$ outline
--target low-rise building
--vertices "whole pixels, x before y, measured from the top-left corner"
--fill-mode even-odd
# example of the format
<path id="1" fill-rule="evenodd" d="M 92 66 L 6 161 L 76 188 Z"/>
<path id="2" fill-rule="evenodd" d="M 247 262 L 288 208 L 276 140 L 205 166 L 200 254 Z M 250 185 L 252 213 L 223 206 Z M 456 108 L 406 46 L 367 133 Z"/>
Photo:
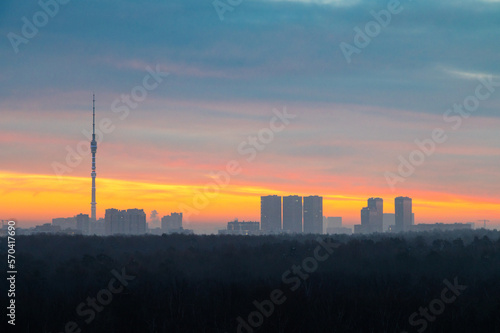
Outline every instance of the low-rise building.
<path id="1" fill-rule="evenodd" d="M 227 223 L 227 229 L 223 230 L 219 230 L 219 235 L 258 235 L 264 233 L 260 230 L 260 226 L 259 222 L 253 222 L 239 221 L 236 219 Z"/>

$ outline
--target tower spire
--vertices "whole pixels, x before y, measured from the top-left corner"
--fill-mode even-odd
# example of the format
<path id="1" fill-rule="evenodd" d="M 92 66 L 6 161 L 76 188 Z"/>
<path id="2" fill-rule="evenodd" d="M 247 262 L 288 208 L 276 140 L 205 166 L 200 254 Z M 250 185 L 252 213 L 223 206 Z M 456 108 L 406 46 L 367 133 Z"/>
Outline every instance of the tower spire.
<path id="1" fill-rule="evenodd" d="M 93 131 L 91 144 L 92 162 L 92 170 L 91 174 L 92 180 L 92 191 L 91 214 L 91 221 L 94 222 L 96 221 L 96 187 L 95 183 L 96 173 L 96 163 L 95 159 L 97 147 L 97 143 L 95 139 L 95 95 L 93 92 Z"/>
<path id="2" fill-rule="evenodd" d="M 93 140 L 95 140 L 95 95 L 93 92 Z"/>

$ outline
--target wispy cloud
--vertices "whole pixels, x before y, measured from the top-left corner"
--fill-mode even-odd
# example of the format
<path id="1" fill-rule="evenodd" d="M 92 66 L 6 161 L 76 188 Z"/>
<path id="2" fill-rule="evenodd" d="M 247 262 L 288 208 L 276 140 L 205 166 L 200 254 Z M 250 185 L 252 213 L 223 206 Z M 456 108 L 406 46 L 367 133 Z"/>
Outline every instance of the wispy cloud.
<path id="1" fill-rule="evenodd" d="M 292 2 L 308 4 L 309 4 L 332 5 L 338 7 L 348 7 L 353 6 L 358 4 L 363 1 L 361 0 L 267 0 L 270 2 Z M 259 1 L 263 1 L 261 0 L 256 0 Z"/>
<path id="2" fill-rule="evenodd" d="M 480 79 L 484 79 L 488 77 L 499 78 L 500 76 L 496 75 L 493 75 L 493 73 L 488 73 L 476 71 L 468 71 L 450 68 L 445 67 L 443 66 L 439 66 L 440 69 L 444 72 L 454 77 L 464 79 L 475 80 Z"/>

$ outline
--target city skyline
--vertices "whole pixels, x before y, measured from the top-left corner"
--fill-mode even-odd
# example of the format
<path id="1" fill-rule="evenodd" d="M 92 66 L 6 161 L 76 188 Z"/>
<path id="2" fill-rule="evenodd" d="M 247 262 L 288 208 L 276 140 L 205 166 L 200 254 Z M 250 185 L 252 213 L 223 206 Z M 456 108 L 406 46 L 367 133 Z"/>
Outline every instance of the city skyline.
<path id="1" fill-rule="evenodd" d="M 200 226 L 204 224 L 203 220 L 205 220 L 208 228 L 211 226 L 225 224 L 228 219 L 235 216 L 240 219 L 245 220 L 261 220 L 261 215 L 258 211 L 260 206 L 261 198 L 257 196 L 253 196 L 253 203 L 259 203 L 252 206 L 258 209 L 249 214 L 241 214 L 237 211 L 232 214 L 221 214 L 214 219 L 204 219 L 202 213 L 200 219 L 190 220 L 186 221 L 187 225 L 193 224 Z M 323 213 L 324 216 L 341 215 L 345 221 L 344 224 L 353 227 L 362 221 L 359 217 L 359 210 L 366 205 L 366 197 L 352 200 L 358 204 L 352 211 L 340 208 L 335 208 L 335 204 L 344 201 L 341 199 L 333 198 L 329 200 L 334 208 Z M 466 223 L 473 222 L 482 225 L 484 215 L 472 215 L 468 218 L 441 218 L 431 216 L 427 218 L 421 218 L 419 210 L 419 222 L 426 223 L 451 223 L 462 222 Z M 33 220 L 32 223 L 24 223 L 20 221 L 19 225 L 26 228 L 31 227 L 45 223 L 49 223 L 54 219 L 63 216 L 75 216 L 79 214 L 86 214 L 90 216 L 85 210 L 69 212 L 67 215 L 61 214 L 57 216 L 52 216 L 43 220 Z M 394 204 L 389 201 L 384 203 L 385 209 L 392 212 L 396 209 Z M 488 220 L 488 227 L 493 228 L 498 227 L 494 220 Z M 157 209 L 163 214 L 170 214 L 173 210 L 165 209 Z M 288 193 L 282 193 L 283 198 L 290 196 Z M 97 219 L 103 219 L 105 215 L 101 216 L 97 215 Z M 397 197 L 394 195 L 387 198 L 392 199 Z M 122 204 L 114 206 L 127 207 Z M 283 223 L 284 214 L 282 210 L 282 222 Z M 145 211 L 150 211 L 149 209 L 141 208 Z M 347 210 L 348 214 L 341 214 Z M 153 220 L 147 219 L 148 223 Z M 301 197 L 307 197 L 307 195 L 302 195 Z M 413 208 L 415 206 L 413 198 Z M 326 200 L 323 196 L 323 202 Z M 110 208 L 104 208 L 105 211 Z"/>
<path id="2" fill-rule="evenodd" d="M 360 234 L 412 232 L 438 230 L 474 229 L 478 222 L 483 222 L 486 229 L 486 220 L 469 221 L 465 223 L 459 222 L 445 224 L 441 222 L 425 223 L 415 223 L 415 214 L 412 210 L 412 198 L 399 196 L 394 199 L 394 213 L 384 213 L 383 199 L 371 197 L 367 201 L 367 206 L 361 209 L 360 224 L 355 224 L 352 229 L 342 223 L 342 217 L 323 216 L 322 204 L 323 198 L 316 195 L 303 197 L 296 195 L 283 196 L 283 203 L 280 196 L 276 195 L 260 196 L 261 205 L 260 209 L 261 221 L 241 221 L 237 218 L 227 223 L 227 228 L 220 230 L 221 225 L 207 234 L 237 234 L 241 235 L 290 234 Z M 91 221 L 88 214 L 79 214 L 73 217 L 52 219 L 52 224 L 39 225 L 35 228 L 22 231 L 26 234 L 43 232 L 105 236 L 114 235 L 136 235 L 151 234 L 156 235 L 176 233 L 189 234 L 197 233 L 202 234 L 207 233 L 199 230 L 185 229 L 183 225 L 183 213 L 173 212 L 162 217 L 160 226 L 155 226 L 154 221 L 159 220 L 157 210 L 151 212 L 150 219 L 151 225 L 147 222 L 146 215 L 143 209 L 133 209 L 121 210 L 112 208 L 106 210 L 106 216 L 96 221 Z M 138 216 L 142 227 L 133 227 L 127 216 Z"/>

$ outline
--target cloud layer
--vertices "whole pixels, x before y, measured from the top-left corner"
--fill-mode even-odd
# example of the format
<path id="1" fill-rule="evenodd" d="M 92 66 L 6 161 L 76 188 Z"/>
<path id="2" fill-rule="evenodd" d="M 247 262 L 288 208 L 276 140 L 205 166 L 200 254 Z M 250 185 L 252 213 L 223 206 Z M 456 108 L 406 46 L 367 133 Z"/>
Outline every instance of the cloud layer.
<path id="1" fill-rule="evenodd" d="M 480 198 L 480 202 L 498 205 L 500 148 L 499 129 L 500 87 L 455 131 L 442 118 L 447 110 L 473 93 L 480 80 L 490 75 L 500 83 L 499 57 L 500 3 L 493 1 L 400 1 L 401 10 L 348 64 L 339 46 L 342 42 L 354 44 L 355 30 L 374 20 L 372 12 L 387 9 L 388 1 L 245 1 L 225 13 L 222 22 L 211 1 L 71 1 L 59 7 L 56 14 L 26 43 L 20 43 L 16 54 L 8 37 L 9 32 L 22 36 L 23 17 L 30 21 L 42 9 L 37 2 L 4 1 L 0 6 L 0 132 L 0 151 L 3 172 L 28 175 L 54 175 L 53 162 L 65 164 L 67 146 L 76 149 L 80 141 L 89 141 L 82 132 L 90 130 L 92 90 L 97 94 L 97 119 L 109 118 L 116 129 L 105 135 L 98 149 L 98 178 L 170 186 L 203 186 L 210 178 L 210 173 L 221 170 L 230 159 L 242 160 L 244 170 L 214 205 L 221 207 L 242 195 L 258 197 L 258 191 L 320 194 L 330 198 L 328 216 L 342 211 L 351 223 L 357 222 L 359 200 L 347 209 L 333 198 L 344 195 L 359 198 L 382 195 L 388 201 L 399 194 L 412 195 L 417 203 L 455 196 Z M 416 147 L 414 141 L 429 138 L 434 128 L 443 128 L 450 138 L 392 193 L 383 174 L 397 171 L 399 155 L 407 158 Z M 285 108 L 298 116 L 250 163 L 238 151 L 238 145 L 268 126 L 275 109 Z M 170 74 L 121 120 L 112 103 L 142 85 L 148 69 L 159 66 Z M 86 177 L 90 174 L 90 158 L 86 154 L 67 176 Z M 430 220 L 458 220 L 461 214 L 433 216 L 423 205 L 420 214 Z M 225 216 L 209 209 L 199 220 L 216 221 Z M 259 213 L 242 206 L 241 216 L 257 217 Z M 462 207 L 462 215 L 473 219 L 472 207 Z M 36 214 L 19 213 L 20 219 L 34 220 Z M 44 220 L 56 213 L 46 211 L 40 214 Z M 30 190 L 36 193 L 41 183 L 33 183 Z M 3 196 L 16 187 L 11 181 Z M 153 202 L 164 197 L 151 193 Z M 84 198 L 89 189 L 78 188 Z M 35 195 L 24 200 L 43 200 Z M 106 207 L 99 205 L 101 216 Z"/>

